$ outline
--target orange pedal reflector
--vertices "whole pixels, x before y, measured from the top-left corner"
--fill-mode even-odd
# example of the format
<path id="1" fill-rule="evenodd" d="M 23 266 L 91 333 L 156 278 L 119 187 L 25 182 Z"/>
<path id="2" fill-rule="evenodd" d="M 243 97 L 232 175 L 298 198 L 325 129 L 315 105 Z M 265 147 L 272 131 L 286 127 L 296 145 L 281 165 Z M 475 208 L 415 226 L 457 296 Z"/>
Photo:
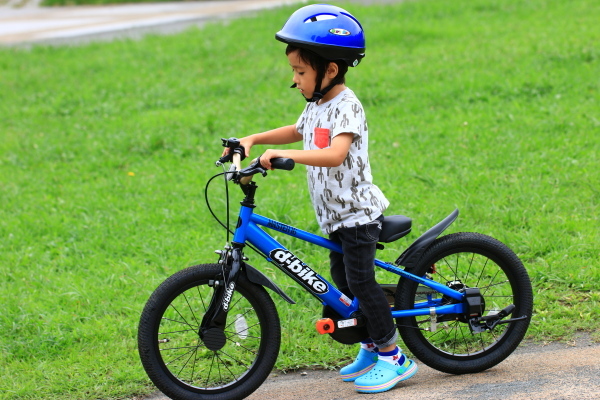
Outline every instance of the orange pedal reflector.
<path id="1" fill-rule="evenodd" d="M 329 318 L 320 318 L 316 323 L 316 328 L 318 332 L 318 333 L 322 334 L 329 333 L 333 333 L 335 329 L 335 324 L 333 320 Z"/>

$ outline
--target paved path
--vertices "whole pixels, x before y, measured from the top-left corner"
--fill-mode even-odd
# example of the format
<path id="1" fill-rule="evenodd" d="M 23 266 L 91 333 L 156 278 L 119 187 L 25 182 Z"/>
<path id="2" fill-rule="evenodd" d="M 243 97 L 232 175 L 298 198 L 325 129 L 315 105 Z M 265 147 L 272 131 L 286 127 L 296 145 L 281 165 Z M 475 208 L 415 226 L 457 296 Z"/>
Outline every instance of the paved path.
<path id="1" fill-rule="evenodd" d="M 197 26 L 209 21 L 229 18 L 263 9 L 296 3 L 300 4 L 306 0 L 250 0 L 188 1 L 132 4 L 92 6 L 52 7 L 39 7 L 40 0 L 0 0 L 0 46 L 28 46 L 35 43 L 55 45 L 84 43 L 101 40 L 110 40 L 123 37 L 138 38 L 148 33 L 166 34 L 179 32 L 190 26 Z M 396 3 L 405 0 L 347 0 L 345 1 L 369 5 L 373 4 Z"/>
<path id="2" fill-rule="evenodd" d="M 522 344 L 513 355 L 497 366 L 482 373 L 466 375 L 451 375 L 439 372 L 419 363 L 419 372 L 408 381 L 399 383 L 395 388 L 388 392 L 377 394 L 359 394 L 355 392 L 351 383 L 345 383 L 340 380 L 337 371 L 306 371 L 305 374 L 295 373 L 285 375 L 271 376 L 248 400 L 386 400 L 476 400 L 500 399 L 505 400 L 600 400 L 600 344 L 591 342 L 586 338 L 580 338 L 576 342 L 568 344 L 554 343 L 546 346 Z M 167 396 L 157 393 L 140 400 L 168 400 Z"/>
<path id="3" fill-rule="evenodd" d="M 172 33 L 180 31 L 192 25 L 198 25 L 210 20 L 223 19 L 258 10 L 299 2 L 299 0 L 248 0 L 176 2 L 99 6 L 49 7 L 39 7 L 37 3 L 41 0 L 8 0 L 0 1 L 0 45 L 26 45 L 35 43 L 54 44 L 80 43 L 95 40 L 109 40 L 119 37 L 139 37 L 146 33 Z"/>

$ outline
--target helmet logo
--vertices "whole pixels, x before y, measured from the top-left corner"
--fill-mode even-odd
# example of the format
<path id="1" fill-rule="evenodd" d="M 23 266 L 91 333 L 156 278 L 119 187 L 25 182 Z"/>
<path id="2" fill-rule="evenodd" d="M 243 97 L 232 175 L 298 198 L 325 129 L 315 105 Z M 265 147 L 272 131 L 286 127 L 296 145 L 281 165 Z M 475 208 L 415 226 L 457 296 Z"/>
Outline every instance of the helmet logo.
<path id="1" fill-rule="evenodd" d="M 332 28 L 334 29 L 330 29 L 329 32 L 335 35 L 342 36 L 349 36 L 351 33 L 347 30 L 339 28 Z"/>

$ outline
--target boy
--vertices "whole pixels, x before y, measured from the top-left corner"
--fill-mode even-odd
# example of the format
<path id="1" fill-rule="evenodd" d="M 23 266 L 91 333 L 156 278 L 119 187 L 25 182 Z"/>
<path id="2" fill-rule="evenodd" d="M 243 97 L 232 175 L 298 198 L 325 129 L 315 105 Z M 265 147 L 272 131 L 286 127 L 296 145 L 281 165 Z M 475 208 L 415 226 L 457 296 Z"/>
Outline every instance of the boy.
<path id="1" fill-rule="evenodd" d="M 287 44 L 286 54 L 293 71 L 293 88 L 297 88 L 308 102 L 297 123 L 239 139 L 248 156 L 254 144 L 289 144 L 303 140 L 304 150 L 268 149 L 260 158 L 263 167 L 271 169 L 271 158 L 284 157 L 306 165 L 310 195 L 321 229 L 334 241 L 341 243 L 344 255 L 332 251 L 330 257 L 332 278 L 340 290 L 349 296 L 358 298 L 365 317 L 370 338 L 365 338 L 355 361 L 340 371 L 343 381 L 354 381 L 356 390 L 364 393 L 383 392 L 417 373 L 417 365 L 402 354 L 396 345 L 397 333 L 384 293 L 375 279 L 374 259 L 384 211 L 390 203 L 373 181 L 368 156 L 368 130 L 362 105 L 351 90 L 345 86 L 345 74 L 350 66 L 355 68 L 364 56 L 365 46 L 364 33 L 360 24 L 349 12 L 334 6 L 319 4 L 304 7 L 295 11 L 275 38 Z"/>

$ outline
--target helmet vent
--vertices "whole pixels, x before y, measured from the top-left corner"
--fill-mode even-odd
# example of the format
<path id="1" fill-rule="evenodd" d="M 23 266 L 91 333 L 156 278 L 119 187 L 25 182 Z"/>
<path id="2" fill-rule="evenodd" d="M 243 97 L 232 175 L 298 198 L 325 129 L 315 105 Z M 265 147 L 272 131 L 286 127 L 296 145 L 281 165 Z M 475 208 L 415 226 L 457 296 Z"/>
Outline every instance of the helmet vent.
<path id="1" fill-rule="evenodd" d="M 304 23 L 308 23 L 321 21 L 326 20 L 335 19 L 338 17 L 337 16 L 330 14 L 318 14 L 320 15 L 316 15 L 305 20 Z"/>

